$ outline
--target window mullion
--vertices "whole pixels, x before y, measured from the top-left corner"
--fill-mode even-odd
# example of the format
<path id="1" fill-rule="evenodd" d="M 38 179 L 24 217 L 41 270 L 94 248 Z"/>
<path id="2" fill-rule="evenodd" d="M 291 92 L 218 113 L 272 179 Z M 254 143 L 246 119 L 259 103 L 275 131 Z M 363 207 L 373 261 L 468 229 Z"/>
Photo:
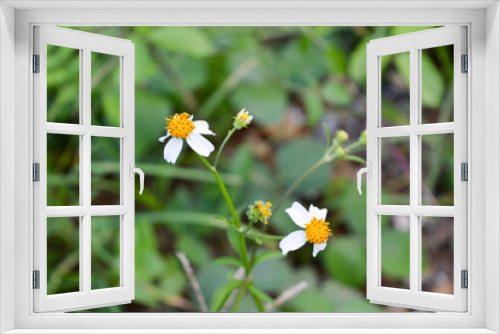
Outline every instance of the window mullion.
<path id="1" fill-rule="evenodd" d="M 89 48 L 85 48 L 82 52 L 81 81 L 80 89 L 81 99 L 81 112 L 80 116 L 82 121 L 82 125 L 89 128 L 91 124 L 91 52 Z M 89 293 L 91 290 L 91 216 L 89 211 L 82 218 L 82 241 L 80 245 L 82 257 L 81 265 L 84 269 L 80 271 L 81 282 L 83 282 L 83 291 Z M 91 138 L 90 131 L 81 136 L 82 147 L 80 163 L 82 167 L 81 181 L 82 195 L 82 205 L 90 209 L 91 203 Z"/>
<path id="2" fill-rule="evenodd" d="M 410 217 L 410 291 L 415 294 L 419 289 L 421 263 L 420 240 L 420 230 L 419 225 L 420 217 L 416 215 L 413 209 L 420 204 L 420 149 L 419 136 L 414 132 L 414 128 L 419 124 L 420 106 L 420 61 L 419 50 L 414 48 L 410 50 L 410 126 L 412 130 L 410 134 L 410 206 L 411 210 Z"/>

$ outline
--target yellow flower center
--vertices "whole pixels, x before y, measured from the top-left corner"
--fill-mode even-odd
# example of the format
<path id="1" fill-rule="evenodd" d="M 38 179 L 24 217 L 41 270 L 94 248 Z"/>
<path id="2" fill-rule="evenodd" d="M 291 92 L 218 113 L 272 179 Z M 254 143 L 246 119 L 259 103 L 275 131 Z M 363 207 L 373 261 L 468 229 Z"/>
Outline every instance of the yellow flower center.
<path id="1" fill-rule="evenodd" d="M 167 126 L 165 128 L 171 136 L 178 138 L 184 138 L 188 137 L 190 133 L 194 130 L 195 127 L 193 121 L 189 118 L 191 115 L 187 113 L 181 113 L 180 115 L 176 113 L 175 115 L 170 118 L 165 118 L 167 122 Z"/>
<path id="2" fill-rule="evenodd" d="M 244 112 L 240 115 L 240 119 L 244 121 L 245 121 L 247 120 L 249 116 L 248 112 Z"/>
<path id="3" fill-rule="evenodd" d="M 316 219 L 314 216 L 309 223 L 305 224 L 306 228 L 306 238 L 310 243 L 321 244 L 327 241 L 328 237 L 332 235 L 331 231 L 328 227 L 329 223 L 324 221 L 323 219 Z"/>
<path id="4" fill-rule="evenodd" d="M 273 205 L 269 202 L 267 202 L 264 206 L 264 203 L 260 202 L 256 204 L 257 211 L 258 210 L 263 215 L 265 219 L 264 224 L 268 224 L 267 218 L 271 216 L 272 216 L 272 214 L 270 208 Z"/>

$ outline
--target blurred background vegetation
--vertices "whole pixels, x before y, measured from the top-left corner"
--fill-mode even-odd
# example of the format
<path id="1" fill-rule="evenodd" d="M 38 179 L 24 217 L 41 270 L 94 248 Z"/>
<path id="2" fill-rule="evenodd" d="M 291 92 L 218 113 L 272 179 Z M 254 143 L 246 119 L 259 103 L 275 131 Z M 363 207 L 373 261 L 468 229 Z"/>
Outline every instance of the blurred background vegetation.
<path id="1" fill-rule="evenodd" d="M 218 147 L 231 125 L 236 112 L 245 106 L 255 118 L 250 127 L 235 134 L 223 154 L 219 168 L 236 204 L 245 207 L 257 199 L 276 202 L 287 187 L 323 154 L 325 140 L 322 123 L 332 131 L 345 130 L 354 141 L 366 127 L 366 44 L 373 39 L 426 29 L 432 27 L 71 27 L 75 29 L 131 40 L 135 44 L 136 164 L 147 174 L 144 194 L 136 196 L 136 296 L 132 304 L 102 308 L 94 311 L 131 312 L 198 312 L 198 306 L 175 252 L 182 251 L 192 264 L 206 300 L 210 302 L 217 288 L 227 283 L 234 269 L 213 262 L 217 257 L 234 254 L 225 234 L 224 225 L 213 218 L 228 213 L 214 180 L 186 145 L 175 166 L 163 161 L 163 146 L 157 139 L 165 133 L 164 117 L 185 111 L 207 121 L 217 136 L 208 138 Z M 272 311 L 301 312 L 374 312 L 411 310 L 371 305 L 365 298 L 366 270 L 366 197 L 356 192 L 355 174 L 361 166 L 356 162 L 340 161 L 319 170 L 307 179 L 272 218 L 270 234 L 285 235 L 297 228 L 283 210 L 295 200 L 329 209 L 327 218 L 334 234 L 326 249 L 313 259 L 310 244 L 283 257 L 277 257 L 258 264 L 254 271 L 254 283 L 274 298 L 300 281 L 307 281 L 308 289 Z M 50 45 L 48 52 L 48 122 L 78 123 L 78 51 Z M 453 121 L 453 50 L 445 47 L 422 51 L 423 122 Z M 48 267 L 49 293 L 78 291 L 78 219 L 53 218 L 48 221 Z M 48 205 L 79 205 L 79 141 L 77 136 L 48 135 Z M 429 219 L 423 224 L 424 286 L 425 291 L 453 293 L 452 219 Z M 453 205 L 453 137 L 437 135 L 423 139 L 424 178 L 423 199 L 425 204 Z M 119 217 L 92 217 L 92 289 L 119 286 Z M 119 126 L 119 60 L 114 56 L 92 53 L 92 125 Z M 409 223 L 407 217 L 382 217 L 382 281 L 384 286 L 407 287 L 409 278 Z M 382 57 L 383 125 L 409 125 L 409 58 L 404 54 Z M 92 138 L 92 205 L 119 204 L 119 140 L 110 138 Z M 404 204 L 408 200 L 409 138 L 395 138 L 383 143 L 383 204 Z M 242 301 L 240 312 L 257 311 L 249 296 Z M 277 249 L 277 242 L 264 243 L 263 249 Z M 365 157 L 365 151 L 357 151 L 360 157 Z"/>

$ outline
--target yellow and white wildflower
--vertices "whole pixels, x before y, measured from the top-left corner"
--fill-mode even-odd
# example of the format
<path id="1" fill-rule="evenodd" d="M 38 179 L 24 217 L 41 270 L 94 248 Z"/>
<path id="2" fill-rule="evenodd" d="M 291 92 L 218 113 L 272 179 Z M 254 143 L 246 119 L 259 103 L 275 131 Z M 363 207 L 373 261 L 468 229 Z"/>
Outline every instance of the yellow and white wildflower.
<path id="1" fill-rule="evenodd" d="M 327 213 L 327 209 L 320 209 L 310 204 L 309 211 L 297 202 L 294 202 L 291 207 L 285 210 L 296 225 L 306 230 L 299 230 L 291 233 L 283 239 L 280 242 L 279 246 L 285 256 L 290 251 L 296 250 L 301 247 L 307 242 L 313 243 L 313 256 L 315 257 L 321 251 L 325 249 L 328 240 L 332 233 L 328 226 L 330 224 L 325 221 Z"/>
<path id="2" fill-rule="evenodd" d="M 248 126 L 252 121 L 253 120 L 253 116 L 248 113 L 244 107 L 241 111 L 239 111 L 235 118 L 234 124 L 234 128 L 235 127 L 239 130 L 243 128 Z"/>
<path id="3" fill-rule="evenodd" d="M 186 113 L 176 114 L 170 118 L 165 118 L 167 122 L 165 128 L 167 131 L 166 135 L 158 139 L 162 144 L 167 138 L 172 137 L 165 146 L 164 153 L 164 159 L 170 163 L 175 164 L 183 145 L 183 139 L 185 139 L 190 147 L 201 156 L 208 157 L 214 149 L 213 144 L 201 135 L 214 135 L 216 134 L 209 130 L 209 126 L 207 122 L 202 120 L 193 121 L 193 115 Z"/>

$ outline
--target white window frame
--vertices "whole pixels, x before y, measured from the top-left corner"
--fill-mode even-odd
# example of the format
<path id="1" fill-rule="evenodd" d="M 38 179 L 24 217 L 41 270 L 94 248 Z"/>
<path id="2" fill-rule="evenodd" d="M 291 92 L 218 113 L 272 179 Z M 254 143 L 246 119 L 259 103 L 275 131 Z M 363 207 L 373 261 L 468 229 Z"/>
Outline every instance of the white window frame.
<path id="1" fill-rule="evenodd" d="M 197 2 L 140 2 L 78 1 L 74 2 L 26 1 L 5 1 L 0 4 L 0 142 L 0 243 L 0 331 L 16 333 L 40 333 L 45 332 L 77 333 L 79 329 L 86 329 L 86 333 L 122 332 L 143 333 L 148 329 L 160 333 L 182 332 L 213 332 L 222 333 L 246 332 L 301 333 L 382 333 L 494 333 L 500 331 L 500 289 L 499 284 L 500 202 L 500 152 L 499 117 L 500 101 L 500 14 L 497 1 L 400 1 L 396 2 L 378 1 L 309 1 L 284 1 L 224 3 L 215 1 Z M 32 27 L 36 24 L 73 25 L 318 25 L 466 25 L 469 29 L 469 71 L 468 121 L 470 168 L 468 219 L 471 223 L 468 231 L 469 305 L 467 313 L 403 314 L 394 313 L 374 314 L 311 314 L 307 313 L 275 314 L 33 314 L 33 292 L 31 288 L 33 213 L 31 171 L 33 121 L 32 116 L 32 80 L 30 76 Z"/>
<path id="2" fill-rule="evenodd" d="M 134 268 L 135 210 L 134 174 L 132 170 L 135 159 L 135 112 L 134 108 L 135 66 L 134 44 L 127 40 L 50 26 L 35 26 L 34 31 L 34 54 L 39 55 L 39 72 L 33 75 L 34 86 L 33 103 L 34 117 L 34 162 L 39 164 L 39 181 L 33 184 L 34 199 L 34 215 L 33 219 L 34 243 L 33 261 L 34 269 L 39 271 L 39 288 L 34 290 L 34 312 L 72 311 L 128 303 L 134 298 L 135 274 Z M 78 124 L 67 124 L 47 121 L 47 44 L 79 50 L 80 73 L 79 78 L 79 115 L 80 120 Z M 47 295 L 47 217 L 77 217 L 79 221 L 79 291 L 75 292 Z M 47 206 L 47 134 L 77 135 L 79 139 L 79 206 Z M 119 57 L 120 84 L 120 110 L 120 125 L 115 127 L 91 125 L 91 55 L 92 51 Z M 92 216 L 119 216 L 120 270 L 120 285 L 116 287 L 92 290 L 91 285 L 91 232 Z M 119 165 L 120 199 L 119 205 L 91 205 L 91 139 L 93 138 L 110 137 L 120 141 Z"/>

